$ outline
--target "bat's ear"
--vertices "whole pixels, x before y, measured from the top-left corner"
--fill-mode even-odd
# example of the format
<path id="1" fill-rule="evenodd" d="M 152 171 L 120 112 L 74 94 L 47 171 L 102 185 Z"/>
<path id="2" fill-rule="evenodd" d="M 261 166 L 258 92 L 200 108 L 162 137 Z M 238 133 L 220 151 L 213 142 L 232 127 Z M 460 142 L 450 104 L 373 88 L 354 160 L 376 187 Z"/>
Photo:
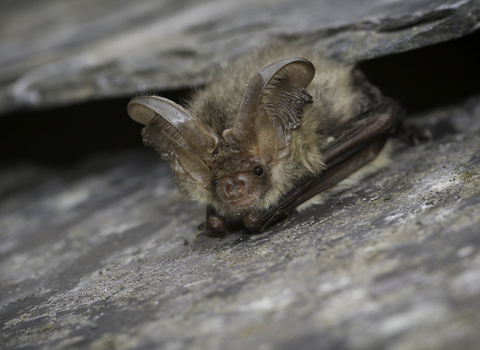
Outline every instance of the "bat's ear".
<path id="1" fill-rule="evenodd" d="M 179 105 L 167 99 L 156 96 L 140 96 L 131 100 L 127 107 L 127 112 L 132 119 L 147 126 L 142 131 L 143 141 L 147 146 L 151 146 L 161 154 L 162 158 L 169 161 L 175 173 L 184 181 L 199 183 L 205 186 L 210 182 L 210 170 L 206 164 L 211 160 L 214 151 L 218 145 L 218 138 L 210 132 L 195 118 L 187 111 Z"/>
<path id="2" fill-rule="evenodd" d="M 300 125 L 300 120 L 305 104 L 313 102 L 312 98 L 305 90 L 312 80 L 315 74 L 315 68 L 311 62 L 303 58 L 294 57 L 280 60 L 269 65 L 257 72 L 248 84 L 240 105 L 240 109 L 234 127 L 223 132 L 223 137 L 229 142 L 256 154 L 260 158 L 269 163 L 277 161 L 289 153 L 291 141 L 290 129 L 294 129 Z"/>

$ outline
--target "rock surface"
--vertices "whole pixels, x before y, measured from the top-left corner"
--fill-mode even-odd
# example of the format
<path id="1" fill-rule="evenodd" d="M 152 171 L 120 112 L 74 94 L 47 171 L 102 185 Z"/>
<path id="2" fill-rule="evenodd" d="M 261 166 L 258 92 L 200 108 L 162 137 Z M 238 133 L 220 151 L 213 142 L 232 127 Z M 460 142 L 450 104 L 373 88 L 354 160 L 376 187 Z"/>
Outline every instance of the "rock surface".
<path id="1" fill-rule="evenodd" d="M 408 122 L 431 130 L 434 139 L 414 147 L 395 141 L 392 165 L 349 190 L 332 195 L 328 201 L 256 235 L 234 232 L 224 238 L 194 237 L 195 227 L 204 220 L 204 209 L 184 200 L 176 192 L 170 167 L 151 149 L 101 153 L 65 169 L 32 162 L 0 163 L 0 349 L 242 349 L 285 350 L 322 349 L 477 349 L 480 337 L 480 95 L 476 95 L 458 103 L 412 115 Z M 351 62 L 425 46 L 473 32 L 479 25 L 480 1 L 372 1 L 290 1 L 204 2 L 180 1 L 102 2 L 48 0 L 0 3 L 0 113 L 27 106 L 35 108 L 137 93 L 144 90 L 173 89 L 202 83 L 210 70 L 221 61 L 231 59 L 262 42 L 272 39 L 306 43 L 338 59 Z M 83 129 L 75 142 L 90 142 Z"/>
<path id="2" fill-rule="evenodd" d="M 169 167 L 151 150 L 98 157 L 65 171 L 22 165 L 1 171 L 2 199 L 0 206 L 1 258 L 0 263 L 2 348 L 15 349 L 246 349 L 475 349 L 480 339 L 480 165 L 480 100 L 478 96 L 456 107 L 434 111 L 414 119 L 434 131 L 435 139 L 412 148 L 397 142 L 392 165 L 352 189 L 333 196 L 323 205 L 297 215 L 259 235 L 233 233 L 224 238 L 193 237 L 196 225 L 204 220 L 204 209 L 182 200 L 174 191 Z"/>
<path id="3" fill-rule="evenodd" d="M 364 0 L 360 1 L 342 0 L 298 0 L 293 3 L 289 0 L 207 1 L 197 2 L 192 0 L 178 1 L 102 1 L 102 6 L 93 1 L 74 0 L 67 2 L 56 0 L 36 1 L 31 0 L 15 3 L 4 1 L 0 6 L 0 114 L 26 107 L 33 108 L 62 105 L 94 99 L 133 95 L 143 91 L 176 89 L 204 83 L 206 77 L 220 62 L 231 59 L 266 41 L 281 40 L 292 42 L 304 42 L 325 54 L 341 60 L 352 62 L 422 47 L 462 36 L 479 28 L 480 4 L 479 0 Z"/>

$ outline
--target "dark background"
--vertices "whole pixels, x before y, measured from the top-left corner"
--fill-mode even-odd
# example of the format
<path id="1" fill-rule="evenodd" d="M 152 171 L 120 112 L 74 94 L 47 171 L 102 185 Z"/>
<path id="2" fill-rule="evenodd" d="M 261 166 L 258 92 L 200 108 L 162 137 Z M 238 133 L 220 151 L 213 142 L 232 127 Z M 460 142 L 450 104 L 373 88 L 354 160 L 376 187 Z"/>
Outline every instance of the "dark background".
<path id="1" fill-rule="evenodd" d="M 13 162 L 24 161 L 40 162 L 58 166 L 71 164 L 96 153 L 116 151 L 132 148 L 143 148 L 140 135 L 141 126 L 130 119 L 126 113 L 126 106 L 131 97 L 126 97 L 85 103 L 45 110 L 14 113 L 0 118 L 0 166 L 7 166 Z M 407 110 L 409 117 L 418 112 L 459 102 L 468 97 L 480 93 L 480 31 L 461 38 L 411 51 L 361 62 L 360 67 L 374 84 L 380 87 L 385 94 L 399 100 Z M 189 90 L 167 91 L 155 92 L 180 103 L 190 94 Z"/>

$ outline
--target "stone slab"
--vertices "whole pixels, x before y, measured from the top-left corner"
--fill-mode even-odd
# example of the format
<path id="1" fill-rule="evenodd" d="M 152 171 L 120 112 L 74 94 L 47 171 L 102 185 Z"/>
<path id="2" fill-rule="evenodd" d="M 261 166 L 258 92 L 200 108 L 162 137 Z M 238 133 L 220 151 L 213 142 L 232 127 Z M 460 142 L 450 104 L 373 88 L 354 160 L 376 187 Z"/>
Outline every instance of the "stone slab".
<path id="1" fill-rule="evenodd" d="M 151 150 L 98 156 L 64 171 L 29 164 L 1 170 L 0 235 L 0 343 L 4 349 L 320 349 L 476 349 L 480 338 L 480 148 L 480 100 L 478 96 L 458 105 L 415 116 L 414 122 L 432 129 L 434 139 L 414 147 L 397 142 L 391 166 L 370 177 L 356 187 L 332 196 L 326 203 L 289 219 L 258 235 L 235 232 L 224 238 L 194 237 L 195 226 L 204 219 L 204 209 L 181 199 L 175 191 L 170 168 Z"/>
<path id="2" fill-rule="evenodd" d="M 0 114 L 26 108 L 35 109 L 77 103 L 90 100 L 132 95 L 147 91 L 165 91 L 201 85 L 212 70 L 224 61 L 230 60 L 258 45 L 275 40 L 308 45 L 322 53 L 343 61 L 354 62 L 426 46 L 460 37 L 478 30 L 480 21 L 480 0 L 410 0 L 406 1 L 376 0 L 299 0 L 294 2 L 287 0 L 251 0 L 239 2 L 234 0 L 178 1 L 131 1 L 105 0 L 100 4 L 95 1 L 73 0 L 67 2 L 56 0 L 35 1 L 26 0 L 21 2 L 3 1 L 0 7 Z"/>

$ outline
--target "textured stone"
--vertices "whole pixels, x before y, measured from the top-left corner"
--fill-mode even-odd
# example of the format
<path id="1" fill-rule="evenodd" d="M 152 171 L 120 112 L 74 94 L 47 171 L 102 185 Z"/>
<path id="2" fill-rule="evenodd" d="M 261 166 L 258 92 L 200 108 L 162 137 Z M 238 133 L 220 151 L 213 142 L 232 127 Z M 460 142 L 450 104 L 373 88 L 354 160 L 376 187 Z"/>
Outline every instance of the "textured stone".
<path id="1" fill-rule="evenodd" d="M 351 189 L 335 194 L 323 205 L 293 216 L 258 236 L 235 231 L 224 238 L 194 237 L 195 227 L 204 220 L 205 209 L 183 200 L 176 192 L 170 168 L 151 149 L 101 153 L 65 168 L 47 166 L 45 162 L 0 162 L 0 348 L 11 349 L 363 349 L 476 349 L 480 340 L 480 121 L 480 97 L 477 85 L 447 78 L 446 65 L 423 78 L 411 73 L 404 92 L 413 111 L 457 100 L 460 95 L 477 94 L 449 107 L 438 107 L 411 116 L 408 122 L 429 129 L 434 139 L 414 147 L 395 141 L 392 165 Z M 216 64 L 235 57 L 264 41 L 302 42 L 338 59 L 353 62 L 422 47 L 471 33 L 478 28 L 480 1 L 292 1 L 203 2 L 199 5 L 190 1 L 95 2 L 46 0 L 0 3 L 0 112 L 29 106 L 34 108 L 132 94 L 151 89 L 173 89 L 200 84 Z M 24 142 L 24 152 L 66 152 L 60 159 L 68 158 L 68 140 L 81 147 L 91 146 L 94 130 L 108 140 L 120 129 L 97 129 L 103 114 L 121 115 L 126 101 L 118 109 L 108 108 L 108 102 L 89 120 L 93 126 L 76 123 L 89 108 L 72 106 L 68 113 L 55 112 L 55 121 L 68 119 L 43 140 L 28 128 L 33 116 L 21 122 L 0 124 L 2 135 L 12 134 L 12 144 L 1 143 L 3 153 Z M 410 72 L 418 72 L 437 60 L 416 51 Z M 428 103 L 418 103 L 431 84 L 450 85 L 453 99 L 433 88 Z M 381 83 L 387 89 L 397 88 L 389 59 L 386 69 L 376 73 L 393 80 Z M 475 81 L 475 65 L 465 63 L 465 52 L 452 62 L 472 68 L 469 77 Z M 14 124 L 15 130 L 1 129 Z M 15 115 L 2 121 L 20 119 Z M 73 118 L 72 109 L 81 109 Z M 45 148 L 40 142 L 54 143 Z"/>
<path id="2" fill-rule="evenodd" d="M 415 122 L 434 131 L 433 140 L 412 148 L 397 141 L 392 165 L 353 188 L 333 196 L 323 205 L 301 214 L 296 214 L 261 235 L 233 233 L 224 238 L 193 237 L 196 225 L 204 219 L 204 209 L 181 199 L 175 192 L 169 167 L 152 151 L 99 156 L 65 171 L 22 165 L 1 171 L 2 197 L 0 208 L 1 258 L 0 262 L 1 328 L 0 342 L 3 348 L 60 349 L 155 349 L 254 349 L 421 349 L 475 349 L 480 339 L 480 155 L 480 98 L 472 98 L 461 105 L 416 116 Z"/>
<path id="3" fill-rule="evenodd" d="M 202 84 L 210 71 L 223 61 L 230 60 L 257 45 L 274 40 L 306 44 L 325 54 L 341 60 L 352 62 L 418 48 L 459 37 L 479 29 L 480 5 L 479 0 L 410 0 L 406 1 L 374 0 L 323 0 L 227 1 L 134 1 L 103 1 L 101 7 L 97 2 L 76 0 L 65 2 L 57 0 L 42 1 L 2 2 L 0 9 L 0 113 L 24 107 L 34 108 L 74 103 L 88 100 L 132 95 L 143 91 L 176 89 Z"/>

